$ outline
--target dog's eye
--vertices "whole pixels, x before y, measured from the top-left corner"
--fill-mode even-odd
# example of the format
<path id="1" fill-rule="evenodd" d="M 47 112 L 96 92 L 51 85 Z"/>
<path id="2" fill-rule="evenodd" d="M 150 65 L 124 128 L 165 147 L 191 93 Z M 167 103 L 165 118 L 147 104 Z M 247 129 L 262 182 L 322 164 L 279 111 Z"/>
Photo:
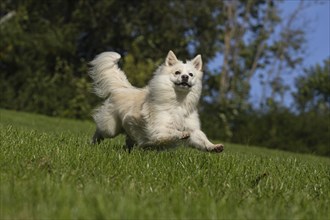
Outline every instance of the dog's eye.
<path id="1" fill-rule="evenodd" d="M 176 71 L 175 74 L 176 75 L 178 75 L 182 73 L 180 71 Z"/>
<path id="2" fill-rule="evenodd" d="M 189 76 L 193 77 L 193 73 L 189 73 Z"/>

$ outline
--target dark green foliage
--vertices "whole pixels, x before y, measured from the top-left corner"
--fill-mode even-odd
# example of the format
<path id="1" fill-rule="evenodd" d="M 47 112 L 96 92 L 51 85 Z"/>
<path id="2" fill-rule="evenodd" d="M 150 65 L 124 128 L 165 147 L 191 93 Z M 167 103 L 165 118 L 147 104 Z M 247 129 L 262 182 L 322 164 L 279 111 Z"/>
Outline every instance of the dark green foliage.
<path id="1" fill-rule="evenodd" d="M 94 105 L 96 98 L 90 95 L 87 63 L 100 52 L 111 50 L 121 53 L 125 58 L 123 67 L 134 85 L 144 86 L 157 66 L 162 62 L 168 50 L 172 49 L 181 56 L 190 57 L 198 52 L 203 54 L 204 61 L 213 56 L 216 50 L 214 42 L 218 33 L 211 29 L 215 19 L 210 11 L 217 2 L 211 0 L 204 3 L 190 1 L 186 4 L 178 1 L 84 1 L 41 1 L 31 0 L 22 2 L 8 1 L 3 2 L 1 12 L 4 16 L 13 11 L 14 16 L 2 23 L 0 36 L 1 40 L 0 62 L 1 68 L 1 107 L 41 113 L 49 115 L 56 115 L 70 117 L 86 118 L 90 113 L 92 104 Z"/>
<path id="2" fill-rule="evenodd" d="M 8 3 L 5 12 L 14 11 L 16 14 L 8 21 L 2 24 L 0 36 L 1 40 L 1 78 L 0 87 L 2 95 L 0 101 L 2 107 L 14 109 L 41 113 L 49 115 L 56 115 L 68 117 L 85 118 L 89 115 L 91 99 L 89 84 L 85 75 L 87 71 L 87 61 L 80 57 L 76 56 L 76 47 L 75 36 L 76 30 L 73 24 L 67 22 L 66 13 L 71 7 L 70 3 L 61 5 L 56 3 L 57 1 L 51 3 L 35 1 L 28 1 L 23 4 Z M 59 13 L 51 13 L 56 10 Z"/>
<path id="3" fill-rule="evenodd" d="M 330 156 L 329 140 L 330 140 L 329 124 L 330 114 L 318 115 L 314 113 L 310 113 L 302 115 L 297 115 L 287 110 L 281 110 L 283 111 L 269 112 L 265 114 L 259 113 L 249 114 L 240 116 L 240 121 L 236 122 L 236 126 L 234 129 L 232 141 L 238 143 L 245 143 L 251 145 L 258 145 L 290 151 Z"/>
<path id="4" fill-rule="evenodd" d="M 324 60 L 323 65 L 317 64 L 309 68 L 305 69 L 305 74 L 301 76 L 296 79 L 296 83 L 297 91 L 293 93 L 293 94 L 297 108 L 302 112 L 306 112 L 311 111 L 316 112 L 321 114 L 324 113 L 329 112 L 330 108 L 330 58 Z"/>

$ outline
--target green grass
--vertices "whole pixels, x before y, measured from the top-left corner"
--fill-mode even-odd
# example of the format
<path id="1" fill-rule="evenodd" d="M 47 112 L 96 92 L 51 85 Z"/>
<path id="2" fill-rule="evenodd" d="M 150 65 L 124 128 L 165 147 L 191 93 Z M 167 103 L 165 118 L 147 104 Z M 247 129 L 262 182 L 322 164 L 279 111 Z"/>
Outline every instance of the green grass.
<path id="1" fill-rule="evenodd" d="M 94 129 L 93 123 L 88 121 L 84 122 L 9 111 L 0 110 L 1 116 L 0 126 L 1 134 L 0 172 L 1 182 L 0 194 L 1 208 L 0 219 L 325 219 L 329 217 L 330 183 L 330 158 L 296 154 L 259 148 L 227 144 L 224 152 L 220 154 L 205 153 L 192 149 L 183 147 L 173 150 L 159 152 L 134 149 L 130 155 L 121 148 L 124 142 L 123 137 L 105 141 L 98 146 L 89 145 L 89 139 Z"/>

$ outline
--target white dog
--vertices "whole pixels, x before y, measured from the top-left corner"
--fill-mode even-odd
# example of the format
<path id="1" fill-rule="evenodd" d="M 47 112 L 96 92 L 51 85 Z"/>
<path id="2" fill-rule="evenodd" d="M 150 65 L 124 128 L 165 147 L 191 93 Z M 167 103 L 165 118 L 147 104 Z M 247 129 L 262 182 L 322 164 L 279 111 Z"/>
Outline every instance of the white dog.
<path id="1" fill-rule="evenodd" d="M 107 98 L 101 107 L 96 109 L 93 115 L 97 128 L 93 138 L 93 143 L 97 143 L 106 138 L 112 138 L 121 133 L 126 133 L 126 146 L 130 151 L 134 144 L 144 147 L 153 148 L 176 146 L 179 143 L 183 142 L 188 145 L 204 151 L 219 152 L 223 150 L 223 144 L 214 144 L 209 141 L 206 136 L 201 130 L 197 108 L 202 89 L 202 60 L 200 55 L 189 61 L 185 62 L 179 61 L 173 52 L 169 51 L 164 64 L 157 69 L 147 87 L 141 88 L 137 88 L 131 85 L 123 71 L 119 69 L 117 63 L 121 56 L 117 53 L 113 52 L 104 52 L 97 56 L 91 63 L 92 67 L 89 74 L 94 81 L 94 85 L 95 93 L 100 97 Z"/>

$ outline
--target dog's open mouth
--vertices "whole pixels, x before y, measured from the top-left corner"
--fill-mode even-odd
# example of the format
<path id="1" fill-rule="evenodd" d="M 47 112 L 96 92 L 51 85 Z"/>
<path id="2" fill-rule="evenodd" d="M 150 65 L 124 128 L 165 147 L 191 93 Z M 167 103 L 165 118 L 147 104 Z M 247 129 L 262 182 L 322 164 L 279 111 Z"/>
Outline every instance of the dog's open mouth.
<path id="1" fill-rule="evenodd" d="M 188 83 L 186 82 L 182 82 L 180 83 L 175 83 L 176 86 L 184 87 L 189 88 L 192 86 Z"/>

